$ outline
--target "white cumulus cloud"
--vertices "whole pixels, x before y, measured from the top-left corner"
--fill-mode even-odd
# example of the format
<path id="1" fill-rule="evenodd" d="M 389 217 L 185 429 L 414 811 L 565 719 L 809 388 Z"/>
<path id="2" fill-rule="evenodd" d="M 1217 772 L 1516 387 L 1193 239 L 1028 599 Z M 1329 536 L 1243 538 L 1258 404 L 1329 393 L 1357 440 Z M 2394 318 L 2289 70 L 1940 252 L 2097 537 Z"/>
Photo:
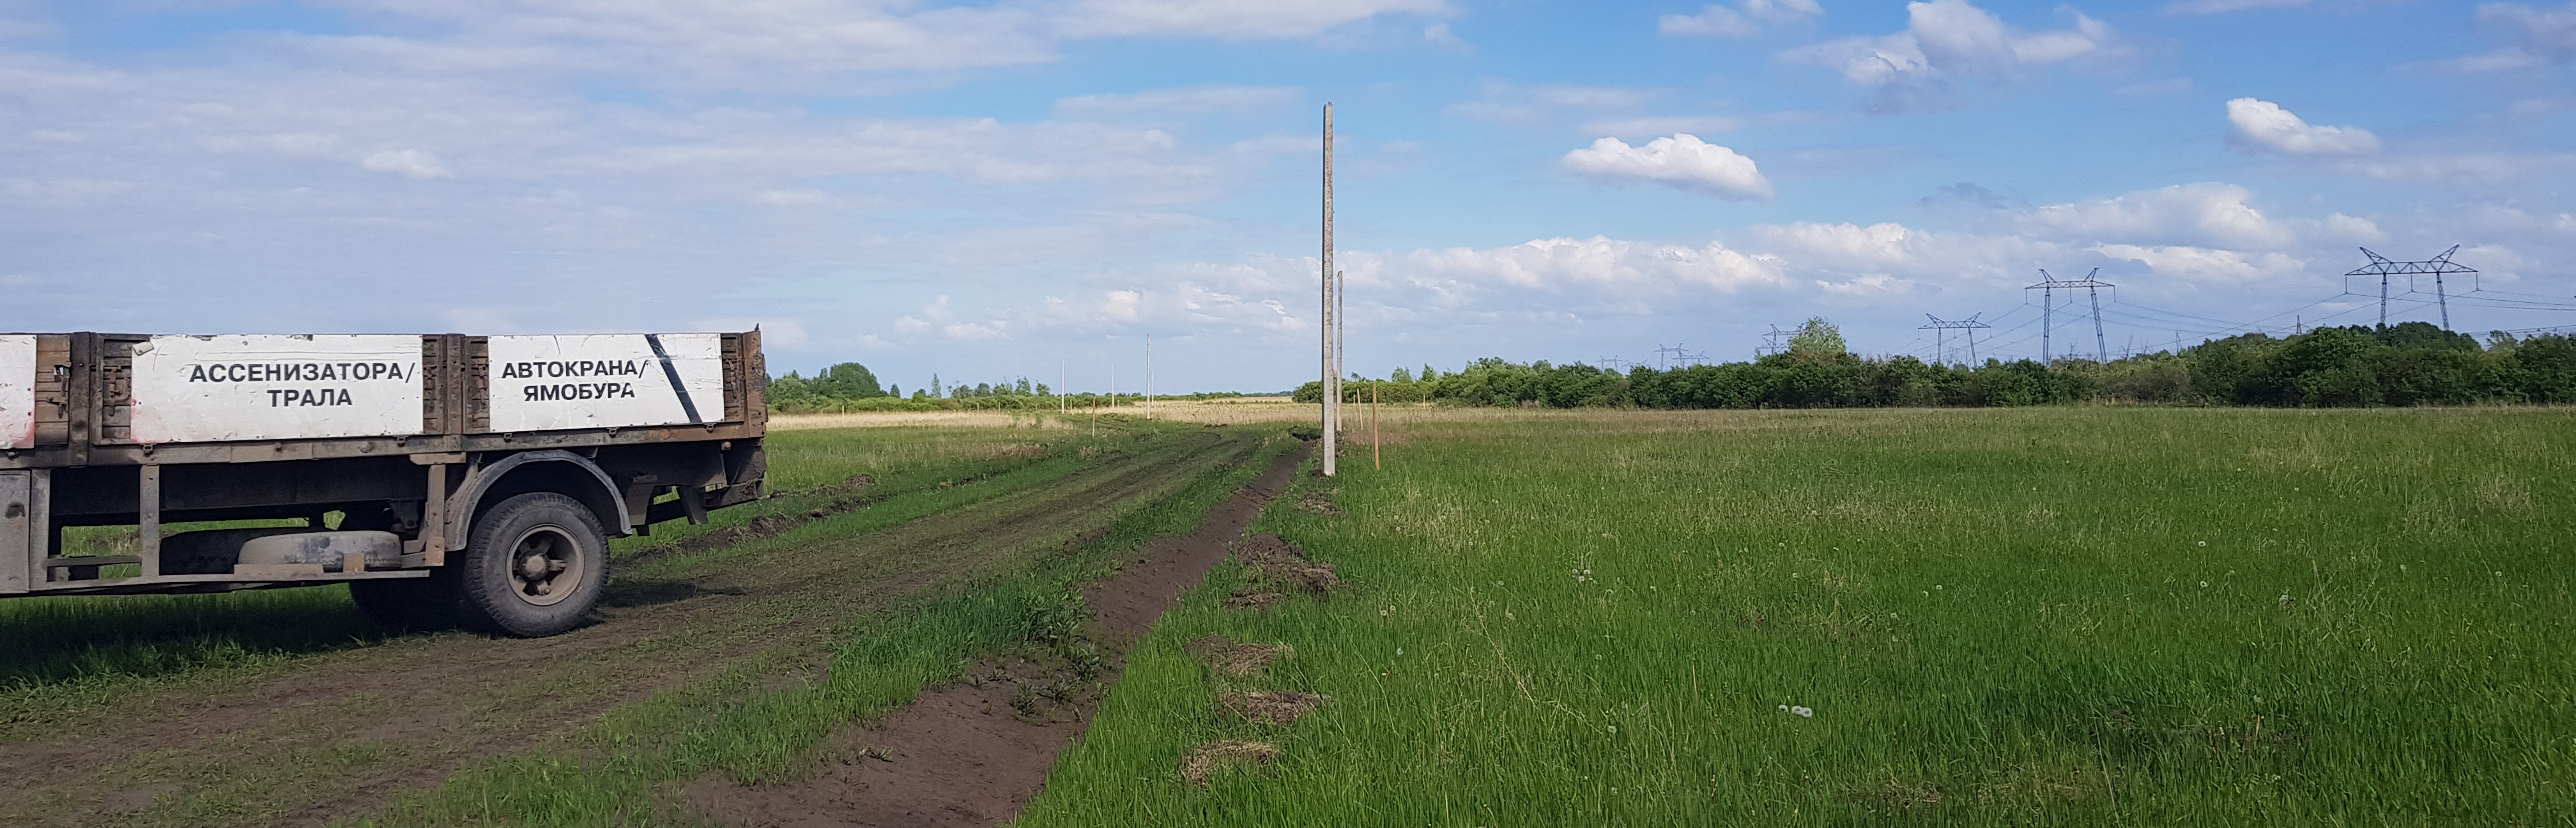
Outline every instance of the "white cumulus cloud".
<path id="1" fill-rule="evenodd" d="M 2277 104 L 2249 97 L 2227 101 L 2227 116 L 2230 123 L 2229 141 L 2240 149 L 2294 156 L 2323 155 L 2357 156 L 2375 154 L 2382 148 L 2378 136 L 2360 127 L 2311 125 Z"/>
<path id="2" fill-rule="evenodd" d="M 2109 198 L 2038 207 L 2023 216 L 2023 225 L 2032 232 L 2089 238 L 2191 244 L 2226 247 L 2279 248 L 2296 240 L 2292 229 L 2267 217 L 2249 203 L 2253 193 L 2237 185 L 2206 182 L 2171 186 Z"/>
<path id="3" fill-rule="evenodd" d="M 1775 194 L 1772 185 L 1762 176 L 1753 160 L 1725 146 L 1709 144 L 1687 133 L 1657 139 L 1635 148 L 1616 138 L 1603 137 L 1587 148 L 1572 150 L 1561 161 L 1568 170 L 1587 177 L 1614 182 L 1642 181 L 1734 199 L 1769 199 Z"/>
<path id="4" fill-rule="evenodd" d="M 1879 108 L 1906 109 L 1945 105 L 1955 83 L 1971 79 L 2003 80 L 2029 66 L 2059 63 L 2109 50 L 2114 36 L 2108 25 L 2076 12 L 2073 28 L 2028 32 L 2008 26 L 1990 13 L 1963 0 L 1934 0 L 1909 3 L 1907 30 L 1887 36 L 1846 38 L 1783 52 L 1782 59 L 1834 68 L 1853 84 L 1877 88 L 1883 93 Z"/>
<path id="5" fill-rule="evenodd" d="M 2257 8 L 2304 6 L 2311 0 L 2178 0 L 2166 5 L 2166 11 L 2175 14 L 2217 14 Z"/>
<path id="6" fill-rule="evenodd" d="M 2280 277 L 2304 277 L 2305 263 L 2288 255 L 2276 252 L 2248 253 L 2230 250 L 2178 245 L 2152 247 L 2124 244 L 2103 244 L 2093 249 L 2108 258 L 2140 262 L 2156 274 L 2198 281 L 2231 282 L 2250 282 Z"/>
<path id="7" fill-rule="evenodd" d="M 1730 292 L 1758 285 L 1776 285 L 1783 281 L 1780 262 L 1770 257 L 1747 254 L 1715 242 L 1702 247 L 1648 243 L 1596 236 L 1586 240 L 1566 237 L 1535 240 L 1519 245 L 1481 250 L 1463 247 L 1412 252 L 1407 264 L 1435 274 L 1486 278 L 1524 288 L 1558 288 L 1576 286 L 1636 289 L 1665 292 L 1684 287 L 1701 287 Z"/>
<path id="8" fill-rule="evenodd" d="M 1225 85 L 1200 85 L 1187 87 L 1153 90 L 1131 94 L 1098 94 L 1061 99 L 1054 104 L 1055 111 L 1062 115 L 1082 116 L 1156 111 L 1198 113 L 1274 108 L 1294 104 L 1302 94 L 1296 88 Z"/>
<path id="9" fill-rule="evenodd" d="M 1668 35 L 1742 37 L 1758 33 L 1762 22 L 1787 23 L 1822 14 L 1822 8 L 1813 0 L 1743 0 L 1740 9 L 1717 5 L 1707 5 L 1696 15 L 1665 15 L 1658 19 L 1658 31 Z"/>
<path id="10" fill-rule="evenodd" d="M 388 172 L 420 180 L 452 177 L 451 173 L 441 165 L 435 155 L 420 149 L 382 150 L 368 156 L 361 162 L 364 168 L 373 171 Z"/>
<path id="11" fill-rule="evenodd" d="M 1054 23 L 1070 33 L 1085 36 L 1177 35 L 1237 39 L 1310 37 L 1349 23 L 1389 14 L 1448 15 L 1446 0 L 1308 0 L 1289 4 L 1272 0 L 1086 0 L 1068 5 Z"/>

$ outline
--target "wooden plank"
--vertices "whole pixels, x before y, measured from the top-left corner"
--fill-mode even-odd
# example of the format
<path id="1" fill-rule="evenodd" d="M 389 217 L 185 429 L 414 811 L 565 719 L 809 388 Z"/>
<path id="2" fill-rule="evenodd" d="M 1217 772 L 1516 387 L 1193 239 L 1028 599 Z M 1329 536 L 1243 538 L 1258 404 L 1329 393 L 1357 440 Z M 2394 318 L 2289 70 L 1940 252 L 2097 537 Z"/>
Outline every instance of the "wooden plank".
<path id="1" fill-rule="evenodd" d="M 744 398 L 745 411 L 741 420 L 758 433 L 765 432 L 765 424 L 768 418 L 765 397 L 767 378 L 761 332 L 756 329 L 742 335 L 742 346 L 745 356 L 743 369 L 746 380 Z"/>
<path id="2" fill-rule="evenodd" d="M 442 566 L 449 547 L 445 534 L 447 527 L 449 493 L 446 464 L 433 464 L 428 467 L 421 535 L 423 566 Z"/>
<path id="3" fill-rule="evenodd" d="M 465 341 L 465 353 L 459 387 L 463 395 L 467 414 L 464 431 L 470 433 L 488 433 L 491 429 L 489 358 L 489 343 L 487 337 L 468 337 Z"/>
<path id="4" fill-rule="evenodd" d="M 743 355 L 744 343 L 742 334 L 725 334 L 720 337 L 720 354 L 721 368 L 724 379 L 724 407 L 720 421 L 739 421 L 743 418 L 746 390 L 751 384 L 745 370 Z"/>
<path id="5" fill-rule="evenodd" d="M 97 394 L 95 365 L 99 336 L 93 332 L 70 335 L 71 373 L 66 391 L 69 408 L 66 447 L 62 460 L 68 465 L 86 465 L 89 461 L 89 452 L 94 439 Z"/>
<path id="6" fill-rule="evenodd" d="M 439 335 L 423 335 L 421 339 L 420 373 L 423 386 L 422 403 L 422 431 L 426 434 L 439 434 L 447 432 L 444 426 L 448 401 L 444 382 L 446 357 L 445 338 Z"/>
<path id="7" fill-rule="evenodd" d="M 37 336 L 37 373 L 34 384 L 36 401 L 35 446 L 61 446 L 69 440 L 70 411 L 69 389 L 71 372 L 71 336 L 59 334 L 42 334 Z"/>
<path id="8" fill-rule="evenodd" d="M 159 550 L 161 545 L 162 467 L 158 464 L 148 463 L 138 467 L 138 540 L 141 577 L 149 578 L 160 576 Z"/>
<path id="9" fill-rule="evenodd" d="M 27 592 L 33 557 L 41 553 L 34 548 L 40 546 L 33 516 L 35 476 L 39 471 L 0 472 L 0 595 Z"/>
<path id="10" fill-rule="evenodd" d="M 96 370 L 96 402 L 98 417 L 94 441 L 100 443 L 131 443 L 132 393 L 131 392 L 133 348 L 141 339 L 122 336 L 102 336 L 99 343 Z"/>

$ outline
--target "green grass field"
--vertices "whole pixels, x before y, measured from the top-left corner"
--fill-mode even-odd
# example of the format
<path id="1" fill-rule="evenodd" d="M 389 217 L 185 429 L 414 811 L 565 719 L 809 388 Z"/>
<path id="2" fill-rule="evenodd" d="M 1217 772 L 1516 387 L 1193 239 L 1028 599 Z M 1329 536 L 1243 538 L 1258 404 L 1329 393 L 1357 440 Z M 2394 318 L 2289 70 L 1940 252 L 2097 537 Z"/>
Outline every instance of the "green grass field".
<path id="1" fill-rule="evenodd" d="M 2576 825 L 2576 413 L 2562 409 L 2246 410 L 2087 407 L 1990 410 L 1422 415 L 1393 427 L 1383 472 L 1369 469 L 1365 445 L 1345 455 L 1340 479 L 1300 478 L 1300 492 L 1330 492 L 1343 516 L 1276 501 L 1261 524 L 1337 565 L 1352 589 L 1256 612 L 1217 606 L 1245 573 L 1228 564 L 1142 644 L 1089 736 L 1059 766 L 1021 825 Z M 1182 652 L 1182 643 L 1211 633 L 1292 644 L 1296 653 L 1253 679 L 1220 682 Z M 1270 770 L 1219 775 L 1205 791 L 1179 781 L 1175 768 L 1189 746 L 1220 737 L 1268 742 L 1282 751 Z M 1231 722 L 1217 714 L 1216 693 L 1242 688 L 1310 690 L 1332 700 L 1290 727 Z"/>

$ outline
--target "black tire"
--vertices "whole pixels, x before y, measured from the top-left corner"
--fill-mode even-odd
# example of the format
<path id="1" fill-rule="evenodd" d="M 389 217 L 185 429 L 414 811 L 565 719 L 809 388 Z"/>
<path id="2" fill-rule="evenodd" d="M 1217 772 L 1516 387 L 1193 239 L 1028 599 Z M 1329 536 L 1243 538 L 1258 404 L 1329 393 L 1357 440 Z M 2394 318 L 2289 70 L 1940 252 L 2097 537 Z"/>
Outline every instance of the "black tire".
<path id="1" fill-rule="evenodd" d="M 523 637 L 551 636 L 577 627 L 597 605 L 605 580 L 608 544 L 598 519 L 578 501 L 557 493 L 541 492 L 516 495 L 476 516 L 467 549 L 449 558 L 458 594 L 459 620 L 469 627 L 496 634 Z"/>
<path id="2" fill-rule="evenodd" d="M 402 631 L 431 631 L 457 628 L 459 624 L 458 590 L 449 572 L 441 571 L 428 578 L 353 581 L 349 583 L 352 598 L 360 612 L 372 621 L 387 628 Z"/>

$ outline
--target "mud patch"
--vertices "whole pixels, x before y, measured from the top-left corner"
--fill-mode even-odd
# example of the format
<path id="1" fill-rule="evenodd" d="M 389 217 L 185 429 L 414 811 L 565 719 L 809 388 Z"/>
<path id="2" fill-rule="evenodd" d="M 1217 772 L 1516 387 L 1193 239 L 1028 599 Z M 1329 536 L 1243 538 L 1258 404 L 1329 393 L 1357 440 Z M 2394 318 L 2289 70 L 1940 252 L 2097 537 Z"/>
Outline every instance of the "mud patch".
<path id="1" fill-rule="evenodd" d="M 1229 715 L 1247 721 L 1289 726 L 1330 699 L 1326 696 L 1293 691 L 1253 691 L 1220 695 L 1218 705 L 1220 710 Z"/>
<path id="2" fill-rule="evenodd" d="M 1236 543 L 1232 549 L 1234 557 L 1253 572 L 1251 582 L 1232 591 L 1223 605 L 1232 608 L 1263 608 L 1280 601 L 1286 593 L 1301 592 L 1322 598 L 1347 585 L 1336 575 L 1332 563 L 1309 560 L 1302 548 L 1273 534 L 1263 533 L 1246 538 Z"/>
<path id="3" fill-rule="evenodd" d="M 1058 753 L 1084 734 L 1103 694 L 1124 667 L 1123 651 L 1214 566 L 1270 500 L 1286 488 L 1301 457 L 1293 452 L 1279 459 L 1247 490 L 1219 505 L 1189 534 L 1152 542 L 1118 573 L 1084 588 L 1084 600 L 1093 614 L 1080 639 L 1101 645 L 1096 674 L 1083 675 L 1079 665 L 1032 660 L 987 659 L 971 666 L 957 683 L 929 689 L 873 727 L 850 727 L 835 737 L 833 754 L 844 758 L 810 783 L 776 787 L 749 787 L 711 776 L 690 784 L 683 794 L 696 809 L 730 824 L 753 826 L 986 826 L 1013 818 L 1041 789 Z M 1210 757 L 1207 773 L 1245 753 L 1241 748 Z M 1262 745 L 1260 765 L 1277 751 Z"/>
<path id="4" fill-rule="evenodd" d="M 1182 759 L 1179 772 L 1183 782 L 1202 788 L 1207 787 L 1211 778 L 1219 772 L 1231 770 L 1265 770 L 1277 759 L 1278 751 L 1274 746 L 1264 743 L 1234 740 L 1218 740 L 1194 746 Z"/>
<path id="5" fill-rule="evenodd" d="M 1183 649 L 1208 667 L 1212 673 L 1228 678 L 1243 679 L 1265 670 L 1270 663 L 1277 659 L 1294 653 L 1293 647 L 1286 644 L 1265 644 L 1239 643 L 1223 636 L 1211 635 L 1187 643 Z"/>
<path id="6" fill-rule="evenodd" d="M 1885 786 L 1864 788 L 1850 792 L 1847 797 L 1855 802 L 1881 810 L 1909 811 L 1937 806 L 1944 800 L 1944 794 L 1936 785 L 1910 785 L 1890 780 Z"/>
<path id="7" fill-rule="evenodd" d="M 1345 512 L 1334 503 L 1334 491 L 1318 491 L 1305 494 L 1298 501 L 1298 505 L 1306 510 L 1329 516 L 1339 516 Z"/>
<path id="8" fill-rule="evenodd" d="M 1253 587 L 1241 587 L 1231 592 L 1228 598 L 1222 602 L 1222 607 L 1230 609 L 1264 609 L 1284 599 L 1282 594 L 1272 591 L 1266 591 Z"/>

